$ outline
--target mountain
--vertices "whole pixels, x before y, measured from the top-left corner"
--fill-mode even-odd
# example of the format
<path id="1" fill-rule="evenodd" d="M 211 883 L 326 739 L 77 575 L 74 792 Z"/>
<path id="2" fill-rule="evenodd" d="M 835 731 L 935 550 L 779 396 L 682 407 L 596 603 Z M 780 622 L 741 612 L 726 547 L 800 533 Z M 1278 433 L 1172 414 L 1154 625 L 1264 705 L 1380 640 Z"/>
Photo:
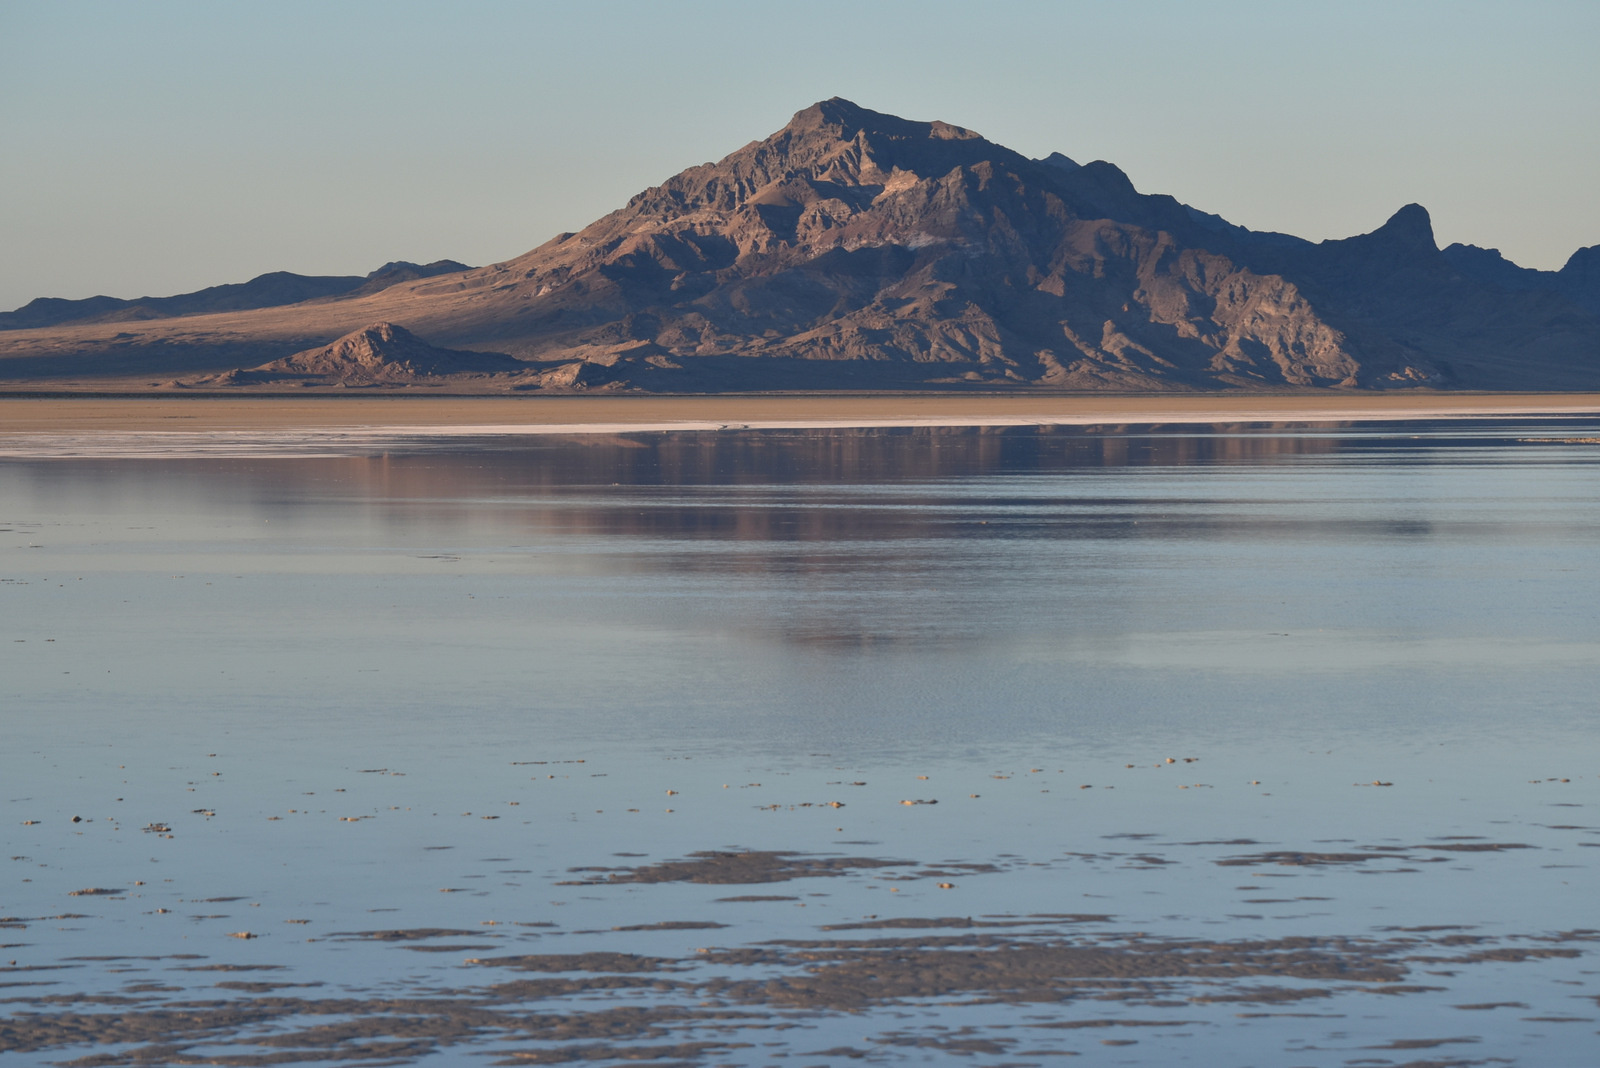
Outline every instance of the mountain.
<path id="1" fill-rule="evenodd" d="M 39 298 L 14 311 L 0 314 L 0 330 L 24 329 L 88 322 L 127 322 L 288 305 L 314 299 L 346 298 L 371 294 L 403 281 L 470 270 L 469 266 L 447 259 L 424 265 L 400 261 L 389 263 L 365 276 L 307 276 L 286 272 L 265 273 L 245 283 L 219 285 L 191 293 L 165 297 L 144 297 L 131 300 L 102 296 L 81 299 Z"/>
<path id="2" fill-rule="evenodd" d="M 404 328 L 391 323 L 380 322 L 344 336 L 325 346 L 309 349 L 249 370 L 237 369 L 218 376 L 199 377 L 178 384 L 193 386 L 227 386 L 274 383 L 278 384 L 356 386 L 413 384 L 423 380 L 466 375 L 486 375 L 528 372 L 527 364 L 503 354 L 450 350 L 428 344 Z"/>
<path id="3" fill-rule="evenodd" d="M 1229 251 L 1256 269 L 1292 280 L 1325 320 L 1342 334 L 1347 348 L 1363 366 L 1361 384 L 1378 386 L 1411 384 L 1474 389 L 1585 389 L 1600 386 L 1600 318 L 1562 295 L 1505 288 L 1494 280 L 1467 276 L 1437 247 L 1427 210 L 1415 204 L 1405 206 L 1373 233 L 1340 240 L 1266 246 L 1247 237 L 1234 239 Z"/>
<path id="4" fill-rule="evenodd" d="M 1444 248 L 1443 255 L 1461 274 L 1485 285 L 1507 291 L 1540 291 L 1561 294 L 1592 313 L 1600 316 L 1600 244 L 1576 250 L 1560 271 L 1541 271 L 1522 267 L 1504 258 L 1498 250 L 1457 243 Z"/>
<path id="5" fill-rule="evenodd" d="M 207 373 L 313 349 L 374 321 L 401 323 L 433 345 L 504 353 L 523 361 L 527 374 L 505 376 L 503 388 L 705 391 L 791 389 L 1169 390 L 1365 388 L 1600 389 L 1600 313 L 1593 304 L 1600 254 L 1582 249 L 1561 273 L 1500 269 L 1462 245 L 1439 250 L 1426 209 L 1408 204 L 1372 233 L 1321 243 L 1248 229 L 1167 196 L 1140 193 L 1120 169 L 1102 160 L 1081 164 L 1060 153 L 1035 161 L 949 123 L 908 121 L 834 98 L 801 111 L 781 130 L 722 159 L 683 171 L 586 227 L 503 263 L 279 305 L 149 322 L 70 325 L 0 334 L 0 378 Z"/>
<path id="6" fill-rule="evenodd" d="M 1049 386 L 1066 389 L 1145 389 L 1356 385 L 1361 367 L 1342 339 L 1285 279 L 1262 275 L 1206 248 L 1203 228 L 1171 197 L 1141 197 L 1118 169 L 1101 161 L 1078 166 L 1061 156 L 1036 162 L 949 124 L 908 122 L 833 99 L 800 112 L 785 129 L 720 161 L 686 171 L 583 230 L 479 275 L 502 345 L 526 359 L 581 357 L 652 389 L 758 377 L 792 386 Z"/>

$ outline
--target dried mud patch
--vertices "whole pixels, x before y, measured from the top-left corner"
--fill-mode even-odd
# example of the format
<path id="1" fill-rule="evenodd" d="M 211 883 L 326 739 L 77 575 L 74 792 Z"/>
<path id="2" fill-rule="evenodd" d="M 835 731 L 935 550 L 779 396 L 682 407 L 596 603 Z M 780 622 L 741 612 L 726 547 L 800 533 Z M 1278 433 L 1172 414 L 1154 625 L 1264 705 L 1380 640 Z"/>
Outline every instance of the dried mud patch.
<path id="1" fill-rule="evenodd" d="M 401 942 L 422 941 L 441 938 L 482 938 L 489 937 L 489 933 L 482 930 L 438 928 L 415 928 L 411 929 L 378 930 L 346 932 L 331 932 L 327 937 L 332 940 L 370 941 L 383 942 Z"/>
<path id="2" fill-rule="evenodd" d="M 1182 939 L 1097 931 L 1072 924 L 1106 922 L 1100 914 L 1033 917 L 894 919 L 838 928 L 886 931 L 884 937 L 793 939 L 699 950 L 681 957 L 605 952 L 498 956 L 464 961 L 461 984 L 405 996 L 314 995 L 271 981 L 226 981 L 222 998 L 163 988 L 133 996 L 47 993 L 9 997 L 0 1027 L 0 1051 L 80 1068 L 205 1064 L 236 1066 L 331 1062 L 369 1066 L 408 1063 L 455 1046 L 482 1050 L 502 1065 L 621 1061 L 688 1065 L 714 1062 L 830 1016 L 881 1013 L 886 1029 L 836 1053 L 843 1059 L 875 1057 L 900 1049 L 985 1057 L 1068 1056 L 1075 1050 L 1031 1048 L 1049 1041 L 1130 1042 L 1087 1037 L 1122 1028 L 1146 1029 L 1156 1038 L 1196 1024 L 1211 1005 L 1328 1003 L 1352 994 L 1423 995 L 1443 988 L 1416 984 L 1411 970 L 1422 962 L 1513 964 L 1579 953 L 1594 931 L 1497 939 L 1450 929 L 1359 937 L 1299 937 L 1247 940 Z M 1049 1018 L 1020 1027 L 960 1027 L 962 1006 L 1051 1006 Z M 408 932 L 357 932 L 356 936 L 401 947 L 460 932 L 426 927 Z M 908 1013 L 938 1006 L 940 1025 L 907 1025 Z M 1457 1040 L 1428 1038 L 1380 1048 L 1417 1050 Z M 483 984 L 475 981 L 496 971 L 536 974 Z M 1139 1010 L 1126 1020 L 1107 1013 L 1108 1002 Z"/>
<path id="3" fill-rule="evenodd" d="M 1370 861 L 1386 859 L 1396 859 L 1394 854 L 1387 852 L 1339 853 L 1328 853 L 1293 851 L 1270 851 L 1261 853 L 1228 857 L 1216 860 L 1214 864 L 1224 867 L 1264 866 L 1269 865 L 1303 867 L 1362 864 Z"/>
<path id="4" fill-rule="evenodd" d="M 1495 853 L 1539 848 L 1526 843 L 1474 841 L 1445 841 L 1406 846 L 1367 846 L 1351 852 L 1318 852 L 1291 850 L 1279 850 L 1225 857 L 1214 861 L 1216 865 L 1224 867 L 1262 866 L 1311 867 L 1362 865 L 1375 861 L 1436 863 L 1446 859 L 1435 856 L 1416 856 L 1417 853 Z"/>
<path id="5" fill-rule="evenodd" d="M 576 972 L 621 973 L 656 972 L 678 970 L 681 966 L 671 959 L 612 952 L 592 952 L 577 954 L 538 954 L 466 959 L 467 964 L 540 972 Z"/>
<path id="6" fill-rule="evenodd" d="M 752 884 L 782 882 L 803 878 L 843 876 L 857 870 L 909 866 L 913 862 L 878 858 L 822 856 L 782 851 L 699 851 L 684 859 L 634 867 L 609 868 L 585 867 L 568 869 L 573 874 L 593 874 L 598 877 L 563 881 L 556 885 L 640 884 L 678 882 L 709 884 Z"/>
<path id="7" fill-rule="evenodd" d="M 706 1063 L 705 1058 L 714 1054 L 725 1055 L 739 1049 L 748 1048 L 752 1043 L 724 1043 L 700 1041 L 655 1045 L 636 1045 L 621 1047 L 605 1044 L 592 1044 L 544 1050 L 514 1051 L 488 1063 L 498 1066 L 537 1064 L 561 1064 L 582 1061 L 601 1061 L 622 1060 L 654 1063 L 665 1068 L 696 1066 Z"/>
<path id="8" fill-rule="evenodd" d="M 825 925 L 819 929 L 827 931 L 918 929 L 1026 928 L 1065 924 L 1095 924 L 1108 922 L 1113 918 L 1107 914 L 1055 914 L 1046 916 L 994 918 L 950 917 L 927 918 L 909 917 L 878 919 Z"/>
<path id="9" fill-rule="evenodd" d="M 1385 942 L 1345 938 L 1293 938 L 1247 942 L 1216 942 L 1108 937 L 1053 941 L 1020 940 L 988 935 L 896 939 L 788 941 L 706 955 L 712 963 L 784 967 L 781 978 L 714 980 L 704 985 L 710 994 L 736 1002 L 815 1010 L 854 1011 L 886 1003 L 939 1001 L 956 998 L 972 1002 L 1067 1002 L 1081 999 L 1141 1001 L 1204 997 L 1214 989 L 1265 977 L 1327 983 L 1398 984 L 1409 974 L 1402 955 L 1416 946 L 1407 940 Z"/>

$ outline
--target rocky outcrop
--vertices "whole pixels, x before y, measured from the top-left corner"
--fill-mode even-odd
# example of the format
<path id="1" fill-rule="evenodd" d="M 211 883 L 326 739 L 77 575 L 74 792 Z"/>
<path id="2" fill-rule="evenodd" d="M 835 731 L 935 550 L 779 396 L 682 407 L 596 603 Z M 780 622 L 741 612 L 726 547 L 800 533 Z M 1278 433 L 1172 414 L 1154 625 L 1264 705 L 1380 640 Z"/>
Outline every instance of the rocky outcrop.
<path id="1" fill-rule="evenodd" d="M 515 374 L 529 370 L 522 362 L 502 354 L 452 350 L 431 345 L 397 324 L 380 322 L 346 335 L 327 345 L 311 349 L 250 369 L 238 369 L 215 376 L 203 376 L 184 381 L 182 385 L 223 386 L 289 382 L 322 385 L 399 385 L 446 377 Z"/>

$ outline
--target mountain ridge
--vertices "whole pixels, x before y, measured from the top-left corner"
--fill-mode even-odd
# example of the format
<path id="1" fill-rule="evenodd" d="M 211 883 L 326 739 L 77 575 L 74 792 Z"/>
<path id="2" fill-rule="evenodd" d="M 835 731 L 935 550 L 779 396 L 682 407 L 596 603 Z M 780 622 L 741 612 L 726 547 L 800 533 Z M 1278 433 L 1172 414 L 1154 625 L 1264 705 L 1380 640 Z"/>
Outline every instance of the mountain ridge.
<path id="1" fill-rule="evenodd" d="M 103 295 L 79 299 L 37 298 L 13 311 L 0 313 L 0 330 L 24 329 L 90 322 L 115 322 L 177 317 L 218 311 L 247 310 L 298 303 L 309 300 L 346 298 L 374 293 L 403 281 L 471 270 L 470 266 L 448 259 L 425 264 L 394 260 L 363 276 L 307 276 L 285 271 L 266 272 L 243 283 L 229 283 L 166 297 L 115 298 Z"/>
<path id="2" fill-rule="evenodd" d="M 1568 268 L 1527 278 L 1483 266 L 1483 256 L 1438 249 L 1426 209 L 1408 204 L 1369 234 L 1315 243 L 1289 235 L 1251 231 L 1165 195 L 1140 193 L 1122 170 L 1104 160 L 1080 164 L 1060 152 L 1035 161 L 951 123 L 904 120 L 834 98 L 801 110 L 776 133 L 642 191 L 601 219 L 499 264 L 388 283 L 373 291 L 211 316 L 149 322 L 0 334 L 0 377 L 43 373 L 69 362 L 98 371 L 203 371 L 244 364 L 243 354 L 282 358 L 377 321 L 400 323 L 437 346 L 504 353 L 525 362 L 533 388 L 713 392 L 722 390 L 867 388 L 1134 391 L 1438 388 L 1541 389 L 1600 388 L 1600 315 L 1585 300 L 1600 284 L 1600 248 L 1576 252 Z"/>

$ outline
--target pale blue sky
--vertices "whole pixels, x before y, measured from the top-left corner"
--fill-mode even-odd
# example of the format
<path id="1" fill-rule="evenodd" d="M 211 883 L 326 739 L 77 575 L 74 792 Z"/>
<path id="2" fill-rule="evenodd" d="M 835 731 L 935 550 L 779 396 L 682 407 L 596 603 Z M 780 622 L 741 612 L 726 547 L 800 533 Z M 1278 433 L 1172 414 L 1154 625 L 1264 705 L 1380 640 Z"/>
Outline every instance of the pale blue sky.
<path id="1" fill-rule="evenodd" d="M 686 166 L 717 158 L 782 126 L 794 111 L 831 95 L 911 118 L 951 120 L 1034 157 L 1054 151 L 1117 162 L 1143 191 L 1164 192 L 1248 226 L 1326 239 L 1371 230 L 1407 201 L 1429 207 L 1440 239 L 1497 247 L 1523 265 L 1557 269 L 1575 248 L 1600 241 L 1600 0 L 1402 2 L 953 2 L 409 3 L 0 2 L 0 309 L 40 296 L 164 295 L 278 270 L 363 274 L 389 259 L 495 261 L 515 256 L 562 230 L 576 229 Z"/>

